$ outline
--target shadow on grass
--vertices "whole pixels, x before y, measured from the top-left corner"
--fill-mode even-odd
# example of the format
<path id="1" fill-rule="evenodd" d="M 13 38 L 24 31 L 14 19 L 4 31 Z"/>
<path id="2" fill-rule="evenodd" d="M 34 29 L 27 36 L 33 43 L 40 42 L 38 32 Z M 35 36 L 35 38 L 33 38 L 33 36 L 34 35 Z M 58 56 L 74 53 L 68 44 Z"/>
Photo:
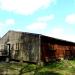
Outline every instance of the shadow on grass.
<path id="1" fill-rule="evenodd" d="M 59 66 L 58 62 L 52 62 L 48 63 L 44 63 L 46 64 L 44 66 L 48 68 L 55 68 Z"/>
<path id="2" fill-rule="evenodd" d="M 22 75 L 26 73 L 34 71 L 34 74 L 31 74 L 31 75 L 62 75 L 61 74 L 53 71 L 44 71 L 44 72 L 39 72 L 41 68 L 37 68 L 32 70 L 29 70 L 25 72 L 25 71 L 23 71 L 24 70 L 24 68 L 26 68 L 26 67 L 23 68 L 20 70 L 19 75 Z M 30 73 L 29 74 L 30 74 Z"/>
<path id="3" fill-rule="evenodd" d="M 19 72 L 19 75 L 23 75 L 23 74 L 27 73 L 31 74 L 29 73 L 34 72 L 34 73 L 30 75 L 61 75 L 61 74 L 54 71 L 46 71 L 42 72 L 41 70 L 41 72 L 39 71 L 45 67 L 47 67 L 47 65 L 42 67 L 36 66 L 35 68 L 31 68 L 33 67 L 28 65 L 23 67 L 22 67 Z M 55 67 L 54 63 L 52 67 Z"/>
<path id="4" fill-rule="evenodd" d="M 19 75 L 22 75 L 26 73 L 30 73 L 30 72 L 34 71 L 35 74 L 36 70 L 38 70 L 40 69 L 35 66 L 28 64 L 26 65 L 19 70 Z"/>
<path id="5" fill-rule="evenodd" d="M 37 75 L 60 75 L 62 74 L 52 71 L 47 71 L 43 72 L 38 72 Z"/>

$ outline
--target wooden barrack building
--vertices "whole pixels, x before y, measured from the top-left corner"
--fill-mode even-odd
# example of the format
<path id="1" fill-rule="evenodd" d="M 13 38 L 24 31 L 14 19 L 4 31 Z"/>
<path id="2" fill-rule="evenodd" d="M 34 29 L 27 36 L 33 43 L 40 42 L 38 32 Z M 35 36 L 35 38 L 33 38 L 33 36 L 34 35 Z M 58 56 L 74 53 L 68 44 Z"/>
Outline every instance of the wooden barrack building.
<path id="1" fill-rule="evenodd" d="M 13 60 L 24 61 L 33 62 L 37 63 L 35 62 L 41 62 L 39 61 L 44 62 L 48 62 L 52 60 L 66 59 L 70 59 L 75 57 L 75 43 L 67 41 L 54 38 L 47 36 L 46 36 L 39 34 L 24 32 L 12 31 L 8 31 L 0 40 L 0 57 L 1 59 L 5 59 L 5 61 L 8 57 L 9 61 Z"/>

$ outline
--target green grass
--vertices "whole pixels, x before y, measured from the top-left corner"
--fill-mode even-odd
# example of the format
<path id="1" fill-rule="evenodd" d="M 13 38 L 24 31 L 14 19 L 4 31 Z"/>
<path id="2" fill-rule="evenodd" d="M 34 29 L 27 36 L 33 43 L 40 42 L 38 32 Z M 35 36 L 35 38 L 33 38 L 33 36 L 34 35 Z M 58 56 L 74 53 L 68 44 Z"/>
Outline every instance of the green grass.
<path id="1" fill-rule="evenodd" d="M 62 60 L 64 61 L 50 63 L 41 67 L 42 66 L 38 66 L 34 64 L 21 63 L 23 64 L 19 63 L 0 63 L 0 75 L 75 75 L 75 60 Z M 8 74 L 3 74 L 6 73 Z"/>

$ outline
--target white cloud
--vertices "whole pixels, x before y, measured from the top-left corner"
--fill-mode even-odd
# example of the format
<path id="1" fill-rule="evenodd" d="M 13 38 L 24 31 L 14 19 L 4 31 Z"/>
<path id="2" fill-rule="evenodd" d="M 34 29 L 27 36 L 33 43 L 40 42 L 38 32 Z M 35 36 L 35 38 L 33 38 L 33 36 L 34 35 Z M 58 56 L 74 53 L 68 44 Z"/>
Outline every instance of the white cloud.
<path id="1" fill-rule="evenodd" d="M 53 15 L 55 14 L 51 14 L 51 15 L 39 17 L 37 20 L 40 21 L 45 21 L 43 22 L 48 21 L 49 21 L 53 20 L 55 16 Z"/>
<path id="2" fill-rule="evenodd" d="M 53 20 L 55 16 L 52 14 L 48 16 L 42 16 L 37 18 L 36 21 L 29 25 L 27 25 L 26 29 L 29 31 L 36 31 L 34 32 L 38 31 L 39 33 L 39 30 L 41 34 L 42 32 L 42 31 L 46 29 L 48 25 L 48 21 L 49 21 Z"/>
<path id="3" fill-rule="evenodd" d="M 2 30 L 6 27 L 10 25 L 14 25 L 15 24 L 15 20 L 13 19 L 8 19 L 3 22 L 0 22 L 0 32 Z"/>
<path id="4" fill-rule="evenodd" d="M 15 24 L 15 20 L 13 19 L 6 19 L 5 21 L 1 21 L 0 24 L 0 37 L 2 37 L 5 33 L 11 26 Z"/>
<path id="5" fill-rule="evenodd" d="M 56 0 L 0 0 L 0 9 L 9 11 L 13 12 L 12 11 L 20 14 L 29 15 L 33 13 L 39 9 L 40 8 L 46 8 L 52 4 L 55 3 Z"/>
<path id="6" fill-rule="evenodd" d="M 31 24 L 26 27 L 27 29 L 32 31 L 43 30 L 47 27 L 47 23 L 43 22 L 36 22 Z"/>
<path id="7" fill-rule="evenodd" d="M 67 16 L 65 20 L 67 22 L 65 23 L 71 24 L 75 24 L 75 14 L 71 14 Z"/>
<path id="8" fill-rule="evenodd" d="M 2 29 L 4 24 L 1 22 L 0 23 L 0 32 Z"/>
<path id="9" fill-rule="evenodd" d="M 0 27 L 4 25 L 2 24 L 4 23 L 0 22 Z"/>
<path id="10" fill-rule="evenodd" d="M 63 28 L 57 27 L 51 30 L 53 31 L 50 32 L 50 36 L 58 38 L 61 38 L 63 36 L 64 30 Z"/>
<path id="11" fill-rule="evenodd" d="M 15 24 L 15 20 L 13 19 L 7 19 L 5 22 L 6 25 L 14 25 Z"/>
<path id="12" fill-rule="evenodd" d="M 65 34 L 62 38 L 62 39 L 70 41 L 75 42 L 75 35 L 69 34 Z"/>
<path id="13" fill-rule="evenodd" d="M 60 27 L 55 27 L 57 28 L 53 28 L 50 32 L 49 34 L 49 32 L 45 34 L 45 35 L 56 38 L 69 41 L 75 42 L 75 35 L 71 34 L 66 34 L 64 29 Z"/>
<path id="14" fill-rule="evenodd" d="M 7 19 L 3 21 L 0 21 L 0 36 L 1 38 L 4 34 L 5 36 L 5 34 L 11 27 L 11 26 L 15 24 L 15 20 L 13 19 Z"/>

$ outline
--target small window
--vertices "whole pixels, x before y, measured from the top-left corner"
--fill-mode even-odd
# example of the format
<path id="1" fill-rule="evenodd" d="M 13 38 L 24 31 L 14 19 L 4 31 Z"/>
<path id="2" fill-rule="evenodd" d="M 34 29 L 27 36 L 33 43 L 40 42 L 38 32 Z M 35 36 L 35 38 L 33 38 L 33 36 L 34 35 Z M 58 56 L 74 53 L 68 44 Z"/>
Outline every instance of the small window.
<path id="1" fill-rule="evenodd" d="M 19 43 L 16 43 L 16 50 L 19 50 Z"/>

